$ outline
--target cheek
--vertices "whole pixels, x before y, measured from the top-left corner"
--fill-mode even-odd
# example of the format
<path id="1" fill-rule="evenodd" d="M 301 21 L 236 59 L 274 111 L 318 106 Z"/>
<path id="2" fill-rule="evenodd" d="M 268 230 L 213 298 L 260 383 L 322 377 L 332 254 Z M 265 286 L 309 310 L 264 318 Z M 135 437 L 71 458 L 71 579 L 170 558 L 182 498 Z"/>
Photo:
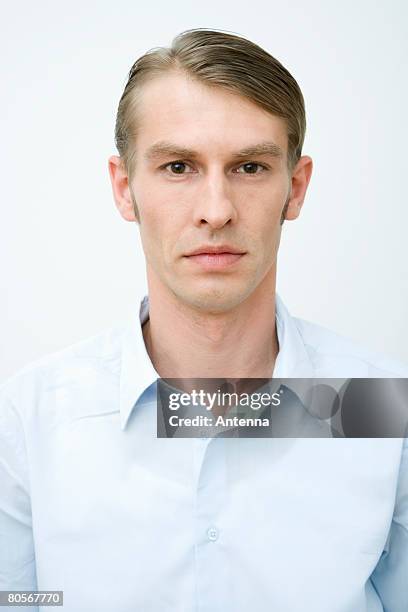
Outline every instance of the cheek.
<path id="1" fill-rule="evenodd" d="M 253 246 L 258 262 L 264 265 L 269 265 L 276 259 L 276 255 L 279 245 L 282 226 L 280 222 L 283 206 L 284 208 L 286 193 L 280 190 L 279 194 L 275 194 L 271 197 L 258 198 L 257 202 L 245 215 L 242 225 L 246 230 L 249 239 Z"/>
<path id="2" fill-rule="evenodd" d="M 175 220 L 179 206 L 174 205 L 178 202 L 177 194 L 174 194 L 174 190 L 169 189 L 148 177 L 140 177 L 135 182 L 137 186 L 134 189 L 134 196 L 139 209 L 141 218 L 147 229 L 163 233 L 163 228 L 170 217 Z"/>
<path id="3" fill-rule="evenodd" d="M 236 200 L 242 208 L 242 212 L 249 208 L 252 214 L 263 221 L 266 219 L 269 224 L 273 223 L 274 219 L 279 218 L 283 207 L 289 194 L 289 184 L 286 176 L 273 176 L 270 180 L 254 185 L 241 185 L 235 194 Z"/>
<path id="4" fill-rule="evenodd" d="M 266 193 L 254 193 L 252 197 L 248 197 L 243 203 L 241 208 L 242 214 L 242 226 L 247 228 L 255 239 L 265 241 L 265 238 L 274 236 L 279 230 L 282 211 L 286 201 L 287 193 L 284 189 L 272 189 Z"/>
<path id="5" fill-rule="evenodd" d="M 158 193 L 155 194 L 154 183 L 139 178 L 137 181 L 133 191 L 135 200 L 140 214 L 140 222 L 141 220 L 140 231 L 142 236 L 154 238 L 161 230 L 161 221 L 165 216 L 165 212 L 163 209 L 163 202 Z"/>
<path id="6" fill-rule="evenodd" d="M 151 198 L 144 199 L 140 197 L 136 197 L 136 202 L 138 207 L 140 219 L 139 231 L 143 249 L 147 259 L 156 258 L 158 249 L 162 241 L 162 234 L 165 233 L 165 225 L 163 222 L 163 217 Z"/>
<path id="7" fill-rule="evenodd" d="M 143 186 L 134 192 L 136 201 L 140 214 L 141 223 L 140 228 L 141 234 L 148 238 L 156 243 L 171 244 L 180 236 L 189 220 L 189 212 L 190 200 L 186 200 L 185 193 L 180 190 L 180 194 L 177 193 L 173 186 L 166 188 L 162 186 L 158 187 L 152 182 L 146 182 Z"/>
<path id="8" fill-rule="evenodd" d="M 179 224 L 174 211 L 166 210 L 163 204 L 155 206 L 154 200 L 149 198 L 147 205 L 142 204 L 139 209 L 141 221 L 139 228 L 143 249 L 148 260 L 157 262 L 160 265 L 170 265 L 177 247 L 178 242 L 182 233 L 182 229 Z"/>

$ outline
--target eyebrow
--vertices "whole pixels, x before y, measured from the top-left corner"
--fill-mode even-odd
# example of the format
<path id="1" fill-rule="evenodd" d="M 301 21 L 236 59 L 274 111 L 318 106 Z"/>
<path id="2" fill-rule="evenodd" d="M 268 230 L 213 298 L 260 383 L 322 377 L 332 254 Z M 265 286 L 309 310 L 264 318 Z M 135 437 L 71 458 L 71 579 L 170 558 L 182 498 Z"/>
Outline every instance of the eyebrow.
<path id="1" fill-rule="evenodd" d="M 159 159 L 166 156 L 172 156 L 180 158 L 186 158 L 195 159 L 199 157 L 199 153 L 188 148 L 164 140 L 155 143 L 147 149 L 144 156 L 146 160 L 152 160 Z M 269 155 L 276 158 L 282 158 L 284 154 L 282 149 L 275 143 L 271 141 L 265 141 L 245 147 L 237 152 L 232 153 L 232 157 L 235 158 L 250 157 L 260 155 Z"/>

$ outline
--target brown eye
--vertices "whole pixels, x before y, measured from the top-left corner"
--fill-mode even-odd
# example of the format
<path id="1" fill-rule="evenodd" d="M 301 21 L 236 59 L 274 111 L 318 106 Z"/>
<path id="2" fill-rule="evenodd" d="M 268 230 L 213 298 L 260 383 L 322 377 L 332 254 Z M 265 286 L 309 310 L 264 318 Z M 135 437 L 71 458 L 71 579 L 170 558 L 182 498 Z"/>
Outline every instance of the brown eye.
<path id="1" fill-rule="evenodd" d="M 166 170 L 169 169 L 170 173 L 174 175 L 182 175 L 188 173 L 190 173 L 190 171 L 186 172 L 186 169 L 191 167 L 188 164 L 182 161 L 176 161 L 168 163 L 162 168 Z"/>
<path id="2" fill-rule="evenodd" d="M 251 174 L 257 174 L 257 168 L 263 168 L 260 164 L 252 162 L 248 162 L 248 163 L 243 164 L 239 167 L 246 169 L 242 172 L 238 172 L 240 173 Z"/>
<path id="3" fill-rule="evenodd" d="M 184 171 L 186 167 L 186 164 L 182 162 L 172 162 L 170 165 L 172 172 L 176 173 L 177 174 L 182 174 Z"/>

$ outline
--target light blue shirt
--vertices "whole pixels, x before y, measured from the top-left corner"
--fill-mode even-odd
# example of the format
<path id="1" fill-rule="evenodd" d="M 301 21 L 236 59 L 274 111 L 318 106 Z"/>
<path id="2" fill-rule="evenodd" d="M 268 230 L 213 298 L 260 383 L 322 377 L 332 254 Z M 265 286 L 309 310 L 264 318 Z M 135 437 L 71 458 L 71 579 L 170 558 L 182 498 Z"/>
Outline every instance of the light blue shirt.
<path id="1" fill-rule="evenodd" d="M 145 296 L 134 319 L 27 366 L 0 387 L 0 590 L 64 590 L 64 612 L 408 612 L 408 445 L 406 439 L 197 438 L 156 438 L 156 373 L 146 351 L 141 326 L 148 316 L 148 300 Z M 291 316 L 278 295 L 275 299 L 279 349 L 273 377 L 406 377 L 407 371 L 395 362 L 369 353 L 324 328 Z"/>

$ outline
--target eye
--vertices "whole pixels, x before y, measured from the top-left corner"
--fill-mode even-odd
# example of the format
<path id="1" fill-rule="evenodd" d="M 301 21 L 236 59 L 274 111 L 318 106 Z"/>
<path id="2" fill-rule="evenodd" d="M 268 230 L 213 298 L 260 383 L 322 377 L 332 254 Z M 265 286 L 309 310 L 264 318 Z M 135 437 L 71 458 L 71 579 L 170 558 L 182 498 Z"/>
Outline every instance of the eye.
<path id="1" fill-rule="evenodd" d="M 248 162 L 241 165 L 238 170 L 242 168 L 245 170 L 243 171 L 238 171 L 238 173 L 245 174 L 259 174 L 267 169 L 264 165 L 254 162 Z M 257 168 L 262 168 L 262 172 L 257 172 Z"/>
<path id="2" fill-rule="evenodd" d="M 161 167 L 164 169 L 170 168 L 170 173 L 172 174 L 179 175 L 186 174 L 185 170 L 190 167 L 186 162 L 180 161 L 173 161 Z"/>
<path id="3" fill-rule="evenodd" d="M 160 167 L 163 170 L 169 170 L 170 174 L 175 175 L 181 175 L 188 174 L 193 172 L 189 164 L 181 160 L 177 160 L 168 163 Z M 255 162 L 247 162 L 238 167 L 238 174 L 260 174 L 263 172 L 268 170 L 268 168 L 262 164 Z M 191 170 L 187 171 L 188 167 Z"/>

